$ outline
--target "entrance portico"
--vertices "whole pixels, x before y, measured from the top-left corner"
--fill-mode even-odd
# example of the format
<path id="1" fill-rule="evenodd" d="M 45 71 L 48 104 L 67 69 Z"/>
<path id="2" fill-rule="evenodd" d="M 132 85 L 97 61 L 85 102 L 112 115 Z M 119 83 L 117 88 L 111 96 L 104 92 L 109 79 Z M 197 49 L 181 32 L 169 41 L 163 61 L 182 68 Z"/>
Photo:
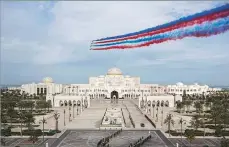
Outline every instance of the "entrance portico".
<path id="1" fill-rule="evenodd" d="M 110 95 L 111 103 L 118 103 L 119 95 L 118 97 L 118 92 L 114 90 L 114 91 L 111 92 L 111 97 Z"/>

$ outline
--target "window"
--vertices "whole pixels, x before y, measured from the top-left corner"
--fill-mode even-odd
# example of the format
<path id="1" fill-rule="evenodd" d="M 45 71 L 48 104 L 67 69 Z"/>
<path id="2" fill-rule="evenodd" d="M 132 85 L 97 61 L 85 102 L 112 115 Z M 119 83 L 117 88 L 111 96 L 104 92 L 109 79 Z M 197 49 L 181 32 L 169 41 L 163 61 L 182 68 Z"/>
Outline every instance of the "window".
<path id="1" fill-rule="evenodd" d="M 40 91 L 38 87 L 37 90 L 37 94 L 40 94 Z"/>
<path id="2" fill-rule="evenodd" d="M 44 88 L 44 94 L 47 94 L 47 88 Z"/>

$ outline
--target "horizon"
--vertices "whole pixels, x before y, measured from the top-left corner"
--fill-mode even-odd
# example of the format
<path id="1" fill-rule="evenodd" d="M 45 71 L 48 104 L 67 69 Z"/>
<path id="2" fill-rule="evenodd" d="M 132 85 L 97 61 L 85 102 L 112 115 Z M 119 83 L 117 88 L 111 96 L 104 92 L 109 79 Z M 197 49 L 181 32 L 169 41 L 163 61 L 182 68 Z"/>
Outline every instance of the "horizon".
<path id="1" fill-rule="evenodd" d="M 124 75 L 136 76 L 141 77 L 141 84 L 149 84 L 172 85 L 181 82 L 187 85 L 197 83 L 201 85 L 218 86 L 229 86 L 229 49 L 228 51 L 229 44 L 228 40 L 229 36 L 229 32 L 206 38 L 186 38 L 182 40 L 174 41 L 170 41 L 148 47 L 127 50 L 93 51 L 89 50 L 91 41 L 98 38 L 132 32 L 159 25 L 192 14 L 217 7 L 227 3 L 222 1 L 218 2 L 214 1 L 175 2 L 171 1 L 161 2 L 152 1 L 134 2 L 117 2 L 113 1 L 109 2 L 69 2 L 59 1 L 53 2 L 47 1 L 27 2 L 13 2 L 1 1 L 1 31 L 1 56 L 1 74 L 0 85 L 20 85 L 35 82 L 41 82 L 44 77 L 51 76 L 56 83 L 76 83 L 87 84 L 90 76 L 94 76 L 105 75 L 110 68 L 117 67 L 121 69 Z"/>

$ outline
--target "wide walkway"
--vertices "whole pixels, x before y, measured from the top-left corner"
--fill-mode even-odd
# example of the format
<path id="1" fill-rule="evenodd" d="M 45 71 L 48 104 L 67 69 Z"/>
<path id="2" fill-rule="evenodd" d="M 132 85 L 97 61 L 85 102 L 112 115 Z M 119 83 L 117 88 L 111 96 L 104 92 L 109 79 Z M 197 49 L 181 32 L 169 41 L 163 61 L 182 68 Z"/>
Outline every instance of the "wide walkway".
<path id="1" fill-rule="evenodd" d="M 125 129 L 133 129 L 133 127 L 130 122 L 129 115 L 129 111 L 131 115 L 133 120 L 135 123 L 135 128 L 138 129 L 154 129 L 154 127 L 148 121 L 144 116 L 136 107 L 133 103 L 128 100 L 124 100 L 124 101 L 119 100 L 118 104 L 115 105 L 110 103 L 110 100 L 92 100 L 91 103 L 91 107 L 84 110 L 80 115 L 76 115 L 74 119 L 69 123 L 67 124 L 65 128 L 68 129 L 99 129 L 100 124 L 102 120 L 104 114 L 106 110 L 106 108 L 115 107 L 113 106 L 117 107 L 122 108 L 124 113 L 124 117 L 127 124 L 127 128 Z M 140 123 L 144 123 L 145 125 L 145 127 L 141 127 Z"/>
<path id="2" fill-rule="evenodd" d="M 136 107 L 133 103 L 129 101 L 126 101 L 124 102 L 128 109 L 130 113 L 135 124 L 135 128 L 138 129 L 154 129 L 154 128 L 151 124 L 144 116 Z M 144 128 L 139 124 L 144 123 L 145 125 L 145 127 Z"/>

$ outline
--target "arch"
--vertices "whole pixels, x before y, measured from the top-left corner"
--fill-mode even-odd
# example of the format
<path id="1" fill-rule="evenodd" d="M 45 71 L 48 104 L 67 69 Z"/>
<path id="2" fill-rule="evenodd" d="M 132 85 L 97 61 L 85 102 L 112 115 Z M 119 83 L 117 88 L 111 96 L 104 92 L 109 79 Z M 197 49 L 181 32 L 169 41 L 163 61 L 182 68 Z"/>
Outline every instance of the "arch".
<path id="1" fill-rule="evenodd" d="M 77 102 L 77 106 L 81 106 L 81 101 L 79 99 Z"/>
<path id="2" fill-rule="evenodd" d="M 68 103 L 65 99 L 64 104 L 66 107 Z"/>
<path id="3" fill-rule="evenodd" d="M 59 106 L 63 107 L 61 106 L 63 106 L 63 101 L 61 99 L 59 102 Z"/>
<path id="4" fill-rule="evenodd" d="M 168 100 L 165 102 L 165 106 L 168 107 L 169 107 L 169 101 Z"/>
<path id="5" fill-rule="evenodd" d="M 153 107 L 157 106 L 156 105 L 155 99 L 154 101 L 153 99 L 152 106 Z"/>
<path id="6" fill-rule="evenodd" d="M 110 96 L 111 100 L 111 102 L 112 104 L 115 99 L 116 103 L 119 98 L 119 95 L 117 91 L 112 91 Z"/>
<path id="7" fill-rule="evenodd" d="M 156 106 L 159 107 L 160 107 L 160 101 L 158 99 Z"/>
<path id="8" fill-rule="evenodd" d="M 73 101 L 73 106 L 76 106 L 76 100 Z"/>
<path id="9" fill-rule="evenodd" d="M 161 103 L 161 107 L 164 107 L 164 100 L 162 100 Z"/>
<path id="10" fill-rule="evenodd" d="M 84 100 L 84 105 L 86 109 L 88 106 L 88 101 L 86 97 Z"/>
<path id="11" fill-rule="evenodd" d="M 69 106 L 72 106 L 72 101 L 70 99 L 68 102 Z"/>

